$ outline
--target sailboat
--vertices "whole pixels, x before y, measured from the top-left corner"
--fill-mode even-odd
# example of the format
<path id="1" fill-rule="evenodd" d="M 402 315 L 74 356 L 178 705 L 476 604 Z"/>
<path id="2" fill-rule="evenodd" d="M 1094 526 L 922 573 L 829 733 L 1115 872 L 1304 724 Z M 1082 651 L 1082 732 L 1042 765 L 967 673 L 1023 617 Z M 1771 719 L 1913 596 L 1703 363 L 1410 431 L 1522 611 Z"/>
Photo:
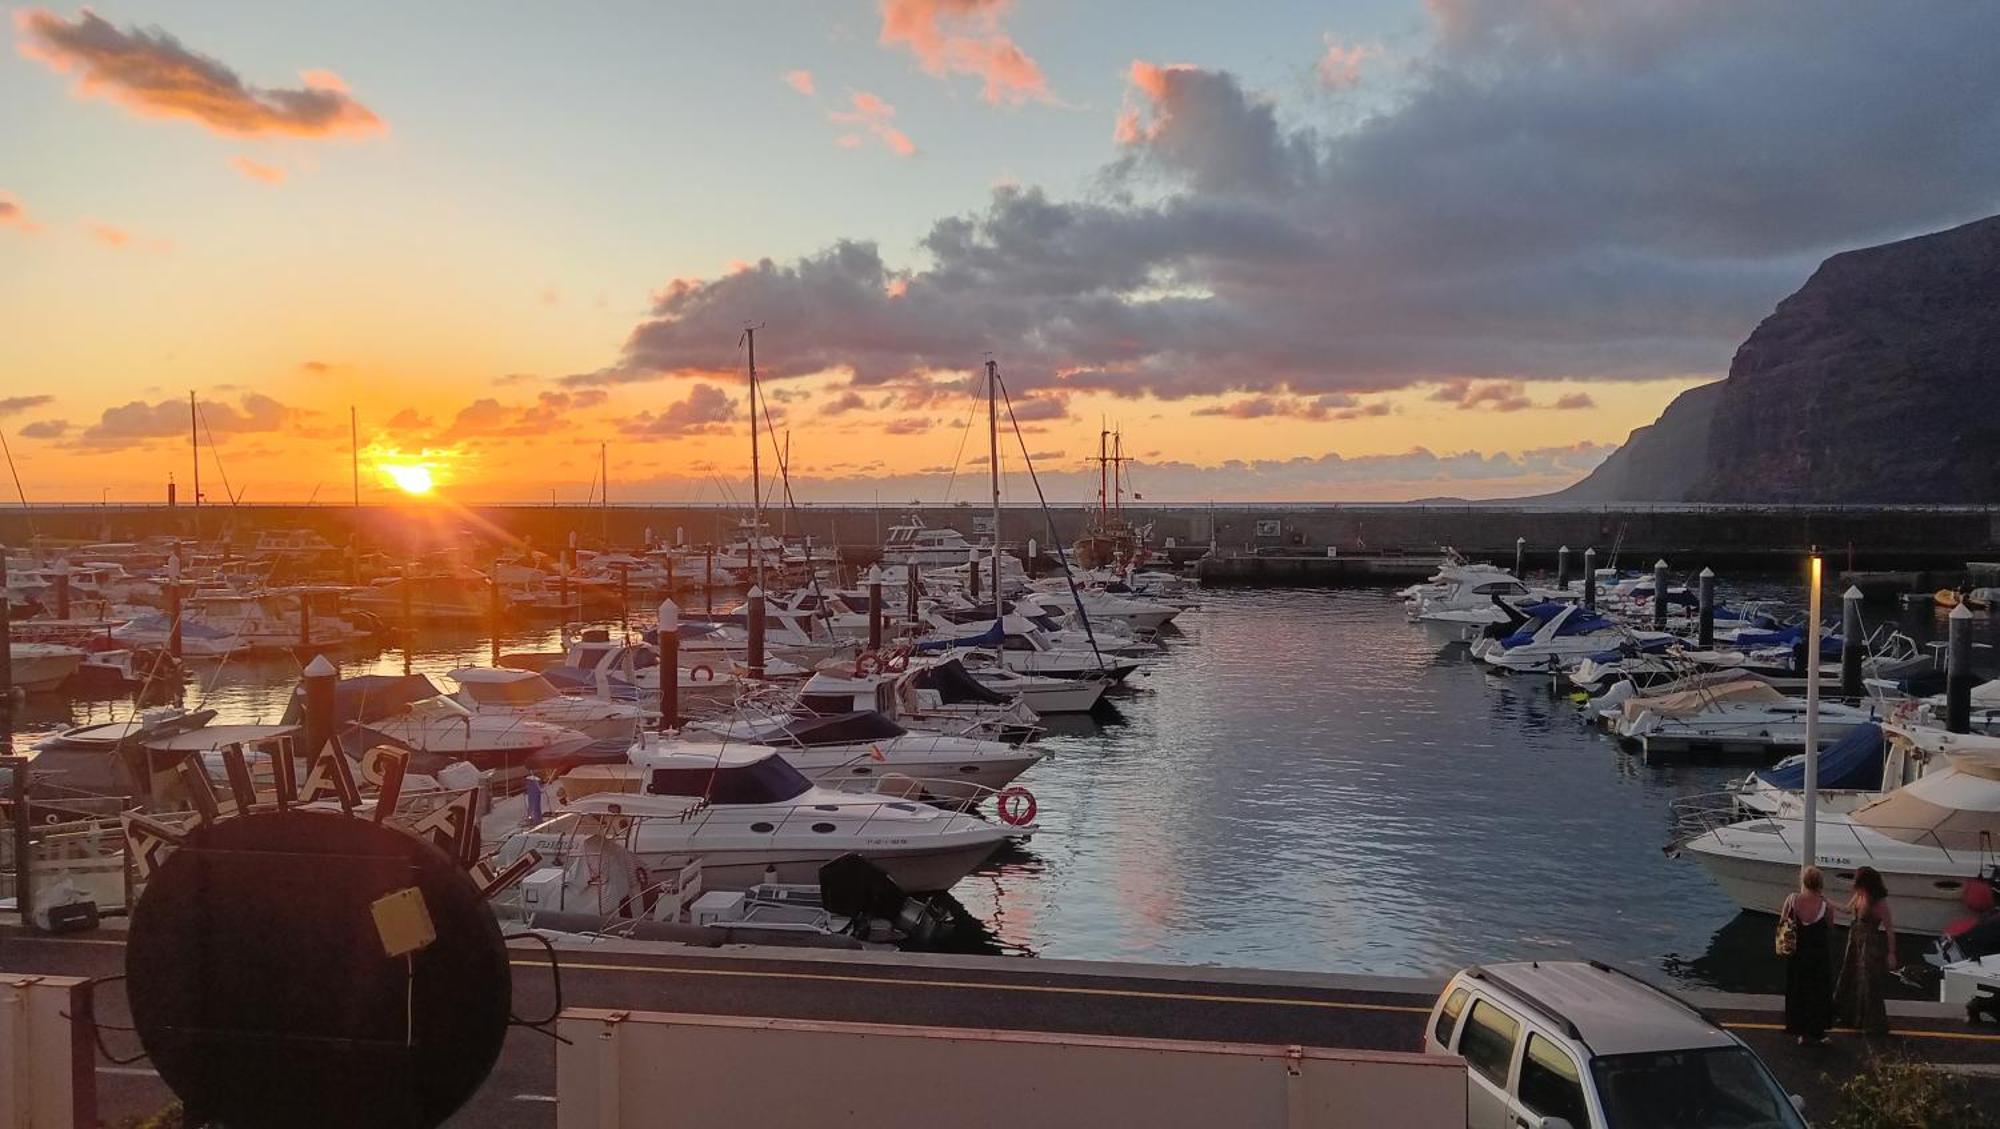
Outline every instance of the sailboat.
<path id="1" fill-rule="evenodd" d="M 1122 465 L 1128 458 L 1122 454 L 1122 431 L 1101 430 L 1098 460 L 1100 467 L 1099 507 L 1091 523 L 1073 546 L 1077 567 L 1084 570 L 1105 569 L 1120 571 L 1140 563 L 1146 558 L 1145 541 L 1151 527 L 1135 527 L 1124 517 L 1122 507 Z"/>

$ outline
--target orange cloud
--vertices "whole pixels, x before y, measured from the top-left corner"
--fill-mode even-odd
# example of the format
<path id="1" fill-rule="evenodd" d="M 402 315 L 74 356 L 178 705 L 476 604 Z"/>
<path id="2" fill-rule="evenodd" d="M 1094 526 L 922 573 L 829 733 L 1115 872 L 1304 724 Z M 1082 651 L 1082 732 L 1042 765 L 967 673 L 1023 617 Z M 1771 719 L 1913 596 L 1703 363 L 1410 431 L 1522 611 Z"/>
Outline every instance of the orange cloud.
<path id="1" fill-rule="evenodd" d="M 188 119 L 228 135 L 282 134 L 307 137 L 371 133 L 385 128 L 375 113 L 350 97 L 340 78 L 326 71 L 306 71 L 300 89 L 264 88 L 250 85 L 223 63 L 189 50 L 164 31 L 129 28 L 122 31 L 86 9 L 72 22 L 44 9 L 21 9 L 14 14 L 21 54 L 77 78 L 76 95 L 104 97 L 142 116 Z"/>
<path id="2" fill-rule="evenodd" d="M 281 183 L 287 175 L 285 168 L 261 163 L 243 155 L 238 155 L 231 158 L 230 165 L 246 177 L 250 179 L 273 185 Z"/>
<path id="3" fill-rule="evenodd" d="M 811 96 L 815 93 L 815 85 L 813 76 L 809 71 L 801 69 L 787 72 L 784 78 L 785 83 L 802 95 Z"/>
<path id="4" fill-rule="evenodd" d="M 952 74 L 974 75 L 983 81 L 983 97 L 990 103 L 1020 104 L 1030 100 L 1049 101 L 1050 93 L 1039 65 L 1023 51 L 1000 29 L 1001 18 L 1011 5 L 1011 0 L 881 0 L 882 25 L 880 43 L 890 47 L 904 46 L 911 50 L 927 73 L 941 77 Z"/>
<path id="5" fill-rule="evenodd" d="M 1128 70 L 1128 81 L 1156 111 L 1167 96 L 1170 75 L 1193 72 L 1197 69 L 1189 64 L 1158 65 L 1135 59 Z M 1129 145 L 1155 138 L 1163 126 L 1158 113 L 1150 123 L 1143 121 L 1139 107 L 1133 104 L 1129 95 L 1115 123 L 1114 140 L 1121 145 Z"/>
<path id="6" fill-rule="evenodd" d="M 0 226 L 13 227 L 24 232 L 34 232 L 39 230 L 39 225 L 30 220 L 24 208 L 17 199 L 8 194 L 0 193 Z"/>
<path id="7" fill-rule="evenodd" d="M 1327 89 L 1349 89 L 1360 85 L 1364 64 L 1384 54 L 1381 45 L 1361 43 L 1344 44 L 1329 35 L 1325 37 L 1325 48 L 1315 67 L 1315 74 L 1321 86 Z"/>
<path id="8" fill-rule="evenodd" d="M 93 237 L 106 246 L 116 249 L 122 249 L 130 245 L 133 239 L 131 233 L 114 225 L 103 223 L 92 224 L 90 230 Z"/>
<path id="9" fill-rule="evenodd" d="M 911 156 L 917 152 L 915 144 L 908 136 L 890 124 L 896 112 L 893 106 L 875 94 L 864 91 L 853 91 L 850 98 L 851 109 L 831 112 L 828 116 L 835 123 L 860 128 L 899 156 Z M 858 135 L 848 134 L 837 139 L 837 143 L 845 147 L 853 147 L 861 143 Z"/>

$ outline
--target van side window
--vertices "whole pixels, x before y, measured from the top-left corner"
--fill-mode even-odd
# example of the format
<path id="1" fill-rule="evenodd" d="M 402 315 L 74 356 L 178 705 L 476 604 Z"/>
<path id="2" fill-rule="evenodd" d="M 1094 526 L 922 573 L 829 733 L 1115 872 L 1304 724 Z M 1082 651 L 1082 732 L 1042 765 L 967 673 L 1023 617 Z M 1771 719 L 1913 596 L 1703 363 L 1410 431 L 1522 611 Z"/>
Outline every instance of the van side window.
<path id="1" fill-rule="evenodd" d="M 1588 1126 L 1589 1118 L 1578 1066 L 1561 1048 L 1539 1035 L 1530 1033 L 1519 1076 L 1518 1097 L 1521 1103 L 1537 1115 L 1546 1118 L 1562 1118 L 1574 1126 Z"/>
<path id="2" fill-rule="evenodd" d="M 1434 1034 L 1437 1041 L 1443 1048 L 1450 1049 L 1452 1036 L 1457 1024 L 1458 1018 L 1463 1012 L 1468 993 L 1466 989 L 1460 988 L 1453 991 L 1446 1000 L 1437 1018 Z"/>
<path id="3" fill-rule="evenodd" d="M 1496 1086 L 1506 1087 L 1511 1061 L 1520 1030 L 1520 1022 L 1484 999 L 1473 1004 L 1460 1037 L 1458 1052 L 1468 1065 Z"/>

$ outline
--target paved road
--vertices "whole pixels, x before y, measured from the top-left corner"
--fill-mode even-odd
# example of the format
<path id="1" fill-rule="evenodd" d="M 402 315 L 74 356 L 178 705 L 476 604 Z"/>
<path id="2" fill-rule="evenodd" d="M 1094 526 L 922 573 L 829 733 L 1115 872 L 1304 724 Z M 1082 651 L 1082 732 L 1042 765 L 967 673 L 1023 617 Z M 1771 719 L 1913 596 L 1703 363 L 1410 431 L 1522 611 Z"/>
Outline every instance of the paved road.
<path id="1" fill-rule="evenodd" d="M 661 952 L 649 946 L 604 945 L 561 952 L 564 1005 L 632 1009 L 1401 1050 L 1416 1048 L 1432 995 L 1422 982 L 1206 968 L 1182 969 L 1020 959 L 750 950 Z M 1704 1003 L 1762 1053 L 1787 1085 L 1807 1098 L 1808 1110 L 1823 1115 L 1833 1108 L 1834 1083 L 1864 1060 L 1870 1049 L 1858 1036 L 1837 1037 L 1829 1048 L 1803 1052 L 1784 1038 L 1766 997 L 1719 997 Z M 464 1126 L 544 1127 L 553 1125 L 554 1045 L 539 1032 L 515 1029 L 487 1086 L 450 1124 Z M 111 975 L 123 967 L 123 942 L 112 930 L 74 938 L 46 938 L 0 929 L 0 970 L 77 975 Z M 1942 1063 L 2000 1066 L 2000 1029 L 1976 1029 L 1925 1005 L 1900 1005 L 1896 1049 Z M 157 1108 L 169 1100 L 165 1089 L 143 1063 L 100 1066 L 101 1105 L 108 1120 Z M 515 954 L 515 1012 L 532 1017 L 548 1015 L 555 1004 L 552 978 L 541 950 L 524 947 Z M 122 1022 L 122 997 L 114 988 L 99 1013 L 109 1023 Z M 138 1049 L 131 1035 L 110 1031 L 106 1041 L 122 1056 Z M 1988 1100 L 2000 1098 L 2000 1080 L 1980 1078 L 1975 1083 Z"/>

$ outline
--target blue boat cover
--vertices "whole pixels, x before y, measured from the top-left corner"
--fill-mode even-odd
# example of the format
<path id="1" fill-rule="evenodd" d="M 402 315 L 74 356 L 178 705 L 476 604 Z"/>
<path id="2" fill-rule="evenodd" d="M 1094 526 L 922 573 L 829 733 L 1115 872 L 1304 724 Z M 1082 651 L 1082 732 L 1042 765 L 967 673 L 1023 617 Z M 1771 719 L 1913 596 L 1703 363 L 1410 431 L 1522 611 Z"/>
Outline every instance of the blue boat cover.
<path id="1" fill-rule="evenodd" d="M 1818 786 L 1825 789 L 1875 790 L 1882 786 L 1885 748 L 1881 727 L 1873 723 L 1866 723 L 1856 727 L 1838 742 L 1819 754 Z M 1773 786 L 1790 790 L 1803 789 L 1805 768 L 1802 758 L 1796 762 L 1758 771 L 1757 776 Z"/>
<path id="2" fill-rule="evenodd" d="M 920 641 L 914 644 L 912 649 L 917 652 L 931 652 L 948 650 L 960 647 L 995 647 L 1003 643 L 1005 635 L 1001 621 L 991 621 L 988 629 L 974 636 L 946 639 Z"/>

